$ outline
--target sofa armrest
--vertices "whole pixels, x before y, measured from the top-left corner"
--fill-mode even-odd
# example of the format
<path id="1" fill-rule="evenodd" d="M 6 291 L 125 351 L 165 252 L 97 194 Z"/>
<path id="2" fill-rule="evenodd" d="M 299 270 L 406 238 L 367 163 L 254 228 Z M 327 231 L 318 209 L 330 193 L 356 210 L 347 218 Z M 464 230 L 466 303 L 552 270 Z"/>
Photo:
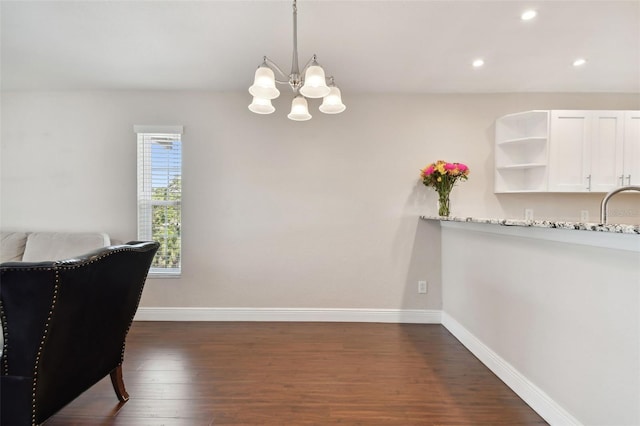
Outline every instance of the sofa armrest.
<path id="1" fill-rule="evenodd" d="M 0 262 L 18 261 L 22 261 L 27 239 L 27 233 L 23 232 L 18 232 L 0 231 Z"/>

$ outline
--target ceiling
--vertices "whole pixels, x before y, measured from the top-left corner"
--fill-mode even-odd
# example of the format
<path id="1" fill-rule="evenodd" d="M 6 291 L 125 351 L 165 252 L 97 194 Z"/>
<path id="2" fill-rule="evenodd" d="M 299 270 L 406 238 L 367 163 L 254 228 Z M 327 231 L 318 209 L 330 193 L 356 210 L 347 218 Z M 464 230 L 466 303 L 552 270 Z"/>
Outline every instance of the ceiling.
<path id="1" fill-rule="evenodd" d="M 316 52 L 320 63 L 344 93 L 477 93 L 500 92 L 613 92 L 640 93 L 640 0 L 610 0 L 592 1 L 570 0 L 432 1 L 298 0 L 298 42 L 301 66 Z M 292 44 L 292 2 L 280 0 L 174 1 L 5 1 L 0 1 L 1 34 L 1 82 L 3 90 L 188 90 L 243 91 L 252 83 L 254 71 L 266 54 L 287 72 L 291 66 Z M 529 7 L 538 10 L 538 16 L 531 21 L 521 21 L 520 14 Z M 475 70 L 470 63 L 479 56 L 485 60 L 485 66 Z M 583 68 L 571 66 L 577 56 L 589 60 Z"/>

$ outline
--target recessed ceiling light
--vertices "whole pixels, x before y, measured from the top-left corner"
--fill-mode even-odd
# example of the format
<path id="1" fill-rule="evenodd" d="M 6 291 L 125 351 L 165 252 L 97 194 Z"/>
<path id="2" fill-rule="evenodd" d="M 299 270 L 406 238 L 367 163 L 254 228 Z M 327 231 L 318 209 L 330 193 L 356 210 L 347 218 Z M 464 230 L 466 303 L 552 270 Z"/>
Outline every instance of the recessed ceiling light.
<path id="1" fill-rule="evenodd" d="M 582 58 L 578 58 L 573 62 L 573 66 L 575 67 L 579 67 L 585 65 L 587 61 L 586 59 Z"/>
<path id="2" fill-rule="evenodd" d="M 521 15 L 521 19 L 524 21 L 527 21 L 532 19 L 536 17 L 537 15 L 537 11 L 532 9 L 524 11 Z"/>
<path id="3" fill-rule="evenodd" d="M 472 62 L 472 66 L 475 68 L 478 68 L 483 66 L 484 64 L 484 60 L 479 58 L 480 59 L 477 59 Z"/>

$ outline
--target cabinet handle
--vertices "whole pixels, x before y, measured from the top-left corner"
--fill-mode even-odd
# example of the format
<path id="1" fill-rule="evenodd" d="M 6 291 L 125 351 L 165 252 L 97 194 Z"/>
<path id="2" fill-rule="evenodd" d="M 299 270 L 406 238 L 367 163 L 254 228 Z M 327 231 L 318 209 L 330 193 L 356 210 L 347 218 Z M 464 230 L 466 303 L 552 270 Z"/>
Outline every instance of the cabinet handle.
<path id="1" fill-rule="evenodd" d="M 586 179 L 587 179 L 588 185 L 586 189 L 589 191 L 591 191 L 591 174 L 589 174 Z"/>
<path id="2" fill-rule="evenodd" d="M 627 177 L 627 185 L 631 185 L 631 176 L 630 173 Z"/>

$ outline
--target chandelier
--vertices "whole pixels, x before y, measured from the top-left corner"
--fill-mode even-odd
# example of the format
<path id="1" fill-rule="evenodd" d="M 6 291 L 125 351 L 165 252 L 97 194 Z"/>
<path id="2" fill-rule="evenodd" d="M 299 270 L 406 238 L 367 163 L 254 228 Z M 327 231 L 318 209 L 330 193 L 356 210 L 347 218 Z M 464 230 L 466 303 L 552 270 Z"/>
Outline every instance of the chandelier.
<path id="1" fill-rule="evenodd" d="M 342 103 L 340 90 L 335 85 L 333 77 L 326 77 L 323 68 L 319 65 L 315 53 L 300 72 L 298 62 L 297 39 L 297 7 L 296 0 L 293 0 L 293 55 L 291 71 L 288 76 L 271 60 L 267 56 L 263 56 L 263 61 L 256 71 L 253 85 L 249 88 L 249 92 L 253 97 L 253 101 L 248 107 L 250 111 L 259 114 L 271 114 L 276 110 L 271 101 L 279 96 L 280 92 L 276 87 L 275 83 L 289 85 L 295 94 L 292 103 L 291 111 L 288 115 L 289 119 L 297 121 L 305 121 L 313 118 L 308 110 L 307 98 L 323 98 L 323 102 L 319 108 L 321 112 L 328 114 L 337 114 L 345 110 L 346 106 Z M 275 72 L 285 80 L 275 79 Z"/>

